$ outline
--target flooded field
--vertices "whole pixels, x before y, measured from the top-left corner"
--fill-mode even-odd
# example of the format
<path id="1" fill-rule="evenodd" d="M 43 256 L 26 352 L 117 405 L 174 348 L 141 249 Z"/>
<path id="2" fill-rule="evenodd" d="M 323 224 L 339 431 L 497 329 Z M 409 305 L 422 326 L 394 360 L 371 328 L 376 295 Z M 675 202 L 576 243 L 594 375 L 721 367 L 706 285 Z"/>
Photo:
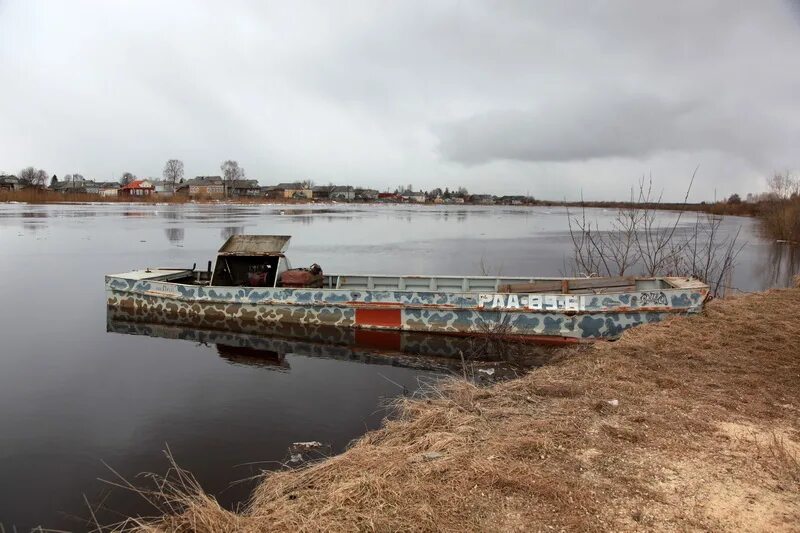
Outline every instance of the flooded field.
<path id="1" fill-rule="evenodd" d="M 326 272 L 436 274 L 557 275 L 568 272 L 571 247 L 564 209 L 493 207 L 322 206 L 0 205 L 0 527 L 27 530 L 35 526 L 82 531 L 89 513 L 83 498 L 103 508 L 97 513 L 108 523 L 126 513 L 149 512 L 137 497 L 97 480 L 114 478 L 108 466 L 130 478 L 147 471 L 163 472 L 166 467 L 162 452 L 168 444 L 176 459 L 227 507 L 247 496 L 251 483 L 233 483 L 286 460 L 292 442 L 317 440 L 340 452 L 350 440 L 379 425 L 387 399 L 417 390 L 419 379 L 436 375 L 431 370 L 448 371 L 447 358 L 436 360 L 436 352 L 456 354 L 459 347 L 423 338 L 403 338 L 397 354 L 389 355 L 340 331 L 305 339 L 302 334 L 278 341 L 244 335 L 220 336 L 174 326 L 130 324 L 125 318 L 107 315 L 102 275 L 150 266 L 203 267 L 226 237 L 244 232 L 293 235 L 288 255 L 296 267 L 319 263 Z M 741 229 L 740 241 L 746 242 L 731 282 L 740 291 L 751 291 L 787 285 L 800 266 L 800 250 L 760 239 L 754 219 L 726 218 L 722 227 L 727 234 Z M 608 222 L 615 213 L 598 210 L 591 215 Z"/>

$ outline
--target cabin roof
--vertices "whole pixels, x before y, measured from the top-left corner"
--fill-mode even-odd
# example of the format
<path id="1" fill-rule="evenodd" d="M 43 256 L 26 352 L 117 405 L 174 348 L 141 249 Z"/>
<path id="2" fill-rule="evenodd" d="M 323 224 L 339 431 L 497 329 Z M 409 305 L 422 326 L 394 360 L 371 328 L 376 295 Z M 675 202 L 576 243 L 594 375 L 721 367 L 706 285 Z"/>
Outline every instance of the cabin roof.
<path id="1" fill-rule="evenodd" d="M 218 252 L 219 255 L 237 255 L 246 256 L 283 254 L 288 248 L 289 242 L 291 237 L 283 235 L 233 235 L 225 242 Z"/>

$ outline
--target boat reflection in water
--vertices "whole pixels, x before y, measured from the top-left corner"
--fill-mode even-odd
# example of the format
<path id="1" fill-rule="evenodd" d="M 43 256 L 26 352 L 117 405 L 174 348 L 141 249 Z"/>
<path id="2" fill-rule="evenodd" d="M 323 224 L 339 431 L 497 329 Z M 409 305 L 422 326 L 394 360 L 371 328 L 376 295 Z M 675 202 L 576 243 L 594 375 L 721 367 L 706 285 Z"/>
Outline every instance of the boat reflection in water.
<path id="1" fill-rule="evenodd" d="M 286 354 L 397 366 L 440 372 L 462 371 L 465 362 L 478 368 L 486 366 L 501 367 L 507 371 L 542 365 L 551 357 L 555 349 L 549 346 L 495 339 L 432 335 L 410 332 L 369 330 L 320 325 L 313 325 L 274 323 L 250 323 L 233 320 L 215 324 L 219 329 L 199 328 L 190 316 L 176 316 L 154 323 L 151 317 L 129 310 L 108 306 L 107 311 L 107 332 L 189 341 L 198 344 L 215 345 L 220 356 L 232 363 L 263 367 L 279 371 L 290 371 L 290 366 Z"/>

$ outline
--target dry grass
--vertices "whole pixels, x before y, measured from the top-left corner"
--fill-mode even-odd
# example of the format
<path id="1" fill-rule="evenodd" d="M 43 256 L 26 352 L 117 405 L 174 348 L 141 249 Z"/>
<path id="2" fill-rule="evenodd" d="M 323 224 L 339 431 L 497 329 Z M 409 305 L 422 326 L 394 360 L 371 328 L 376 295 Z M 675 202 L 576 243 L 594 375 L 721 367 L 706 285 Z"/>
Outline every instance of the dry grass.
<path id="1" fill-rule="evenodd" d="M 125 527 L 146 531 L 403 531 L 678 530 L 793 530 L 800 522 L 800 472 L 796 469 L 800 436 L 800 290 L 788 289 L 710 303 L 703 316 L 640 327 L 626 333 L 621 340 L 564 352 L 556 361 L 521 378 L 482 389 L 458 380 L 449 382 L 424 400 L 400 400 L 396 417 L 354 443 L 347 452 L 309 467 L 266 474 L 243 513 L 227 512 L 190 482 L 161 488 L 169 503 L 164 516 L 145 522 L 126 522 Z"/>
<path id="2" fill-rule="evenodd" d="M 21 202 L 33 204 L 76 203 L 90 203 L 94 202 L 109 203 L 185 203 L 191 200 L 185 197 L 165 197 L 156 195 L 137 197 L 110 196 L 106 197 L 95 194 L 71 193 L 64 194 L 46 190 L 39 190 L 26 189 L 19 191 L 0 191 L 0 202 Z"/>

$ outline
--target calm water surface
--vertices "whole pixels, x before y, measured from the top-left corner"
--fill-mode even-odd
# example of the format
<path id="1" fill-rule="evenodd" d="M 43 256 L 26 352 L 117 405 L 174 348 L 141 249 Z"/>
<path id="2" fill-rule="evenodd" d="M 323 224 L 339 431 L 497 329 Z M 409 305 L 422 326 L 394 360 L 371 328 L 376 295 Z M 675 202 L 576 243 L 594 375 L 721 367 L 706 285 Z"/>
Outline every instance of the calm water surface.
<path id="1" fill-rule="evenodd" d="M 224 239 L 235 233 L 292 234 L 289 256 L 295 267 L 318 263 L 328 272 L 446 274 L 558 275 L 568 270 L 570 244 L 564 210 L 553 208 L 354 206 L 210 206 L 68 205 L 35 206 L 0 204 L 0 470 L 0 523 L 6 531 L 37 526 L 82 531 L 87 512 L 83 497 L 96 504 L 106 498 L 101 514 L 108 523 L 119 518 L 114 512 L 148 512 L 136 498 L 97 481 L 113 477 L 104 462 L 131 479 L 140 472 L 166 470 L 162 452 L 167 444 L 178 461 L 227 507 L 247 496 L 251 484 L 229 485 L 287 458 L 287 447 L 294 441 L 319 440 L 341 451 L 350 440 L 381 424 L 384 400 L 416 388 L 425 371 L 340 358 L 326 358 L 289 348 L 276 366 L 254 357 L 237 355 L 209 343 L 143 335 L 128 335 L 107 331 L 103 274 L 150 266 L 204 266 Z M 724 220 L 724 232 L 740 231 L 745 242 L 732 283 L 743 292 L 788 284 L 800 263 L 799 250 L 763 241 L 757 234 L 755 220 L 731 217 Z M 614 213 L 597 209 L 591 214 L 606 224 Z"/>

